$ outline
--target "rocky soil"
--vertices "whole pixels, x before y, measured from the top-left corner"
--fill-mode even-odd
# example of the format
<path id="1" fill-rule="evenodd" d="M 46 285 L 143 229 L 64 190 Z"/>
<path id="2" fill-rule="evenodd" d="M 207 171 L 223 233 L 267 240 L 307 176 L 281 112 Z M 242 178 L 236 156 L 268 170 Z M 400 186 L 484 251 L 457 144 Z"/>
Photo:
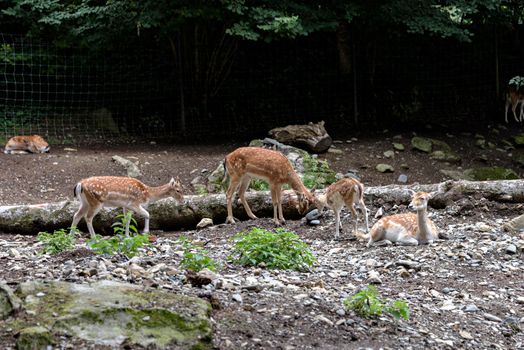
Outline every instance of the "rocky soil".
<path id="1" fill-rule="evenodd" d="M 202 298 L 212 304 L 213 346 L 217 349 L 356 349 L 361 348 L 412 349 L 442 348 L 509 349 L 524 348 L 524 234 L 520 232 L 507 233 L 502 230 L 502 224 L 523 213 L 523 204 L 497 203 L 472 195 L 442 209 L 430 208 L 432 219 L 450 237 L 427 246 L 413 247 L 390 246 L 366 248 L 365 243 L 354 239 L 344 230 L 340 240 L 333 241 L 334 219 L 332 213 L 326 214 L 320 226 L 308 226 L 302 221 L 288 221 L 286 228 L 299 234 L 312 248 L 318 260 L 310 272 L 276 271 L 261 267 L 245 268 L 228 262 L 233 235 L 254 226 L 273 228 L 272 220 L 245 221 L 232 225 L 219 224 L 195 231 L 175 232 L 154 232 L 157 239 L 138 256 L 131 259 L 121 256 L 99 256 L 86 249 L 85 238 L 78 238 L 75 250 L 52 256 L 42 254 L 42 245 L 32 236 L 0 234 L 0 272 L 3 280 L 14 288 L 23 281 L 37 279 L 84 283 L 107 279 L 123 281 Z M 136 145 L 75 146 L 73 152 L 56 145 L 49 155 L 9 156 L 0 154 L 0 161 L 10 173 L 0 179 L 0 204 L 38 203 L 69 198 L 74 183 L 83 177 L 94 175 L 124 175 L 124 169 L 110 159 L 115 154 L 137 159 L 145 182 L 155 184 L 167 181 L 171 175 L 180 175 L 186 185 L 204 169 L 212 170 L 228 151 L 234 149 L 238 144 L 214 146 L 177 146 L 140 144 Z M 475 145 L 475 134 L 441 135 L 464 158 L 460 165 L 429 160 L 427 155 L 409 149 L 410 133 L 399 137 L 390 133 L 367 139 L 349 139 L 335 145 L 341 151 L 324 155 L 337 172 L 357 171 L 367 186 L 395 183 L 401 171 L 408 176 L 408 182 L 435 183 L 447 178 L 438 170 L 464 168 L 480 165 L 512 166 L 519 175 L 522 171 L 512 160 L 513 148 L 505 148 L 501 134 L 490 129 L 484 134 L 496 147 L 483 149 Z M 407 300 L 411 313 L 410 320 L 395 320 L 389 316 L 366 319 L 343 307 L 342 301 L 369 283 L 376 283 L 382 297 Z M 181 248 L 176 239 L 182 235 L 201 243 L 221 265 L 211 284 L 199 288 L 187 283 L 185 272 L 180 266 Z M 404 143 L 406 148 L 387 160 L 396 168 L 394 173 L 379 174 L 373 167 L 385 159 L 383 153 L 391 148 L 392 141 Z M 407 211 L 405 204 L 374 201 L 368 207 L 372 224 L 377 220 L 372 218 L 381 206 L 387 215 Z M 13 348 L 18 334 L 1 326 L 0 340 L 3 348 Z M 68 338 L 61 338 L 61 348 L 102 348 L 92 343 L 71 343 Z M 343 219 L 345 227 L 351 227 L 350 217 Z"/>

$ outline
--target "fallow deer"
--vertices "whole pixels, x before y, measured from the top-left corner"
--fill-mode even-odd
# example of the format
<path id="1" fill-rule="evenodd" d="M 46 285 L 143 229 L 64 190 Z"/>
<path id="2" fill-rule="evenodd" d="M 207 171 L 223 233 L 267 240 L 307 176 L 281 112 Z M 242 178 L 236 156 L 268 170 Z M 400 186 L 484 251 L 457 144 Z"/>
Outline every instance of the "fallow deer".
<path id="1" fill-rule="evenodd" d="M 50 149 L 49 145 L 41 136 L 37 135 L 32 135 L 30 136 L 15 136 L 9 139 L 5 147 L 4 152 L 6 154 L 17 154 L 40 153 L 48 153 Z"/>
<path id="2" fill-rule="evenodd" d="M 354 206 L 357 203 L 364 214 L 366 227 L 366 233 L 369 232 L 368 215 L 367 209 L 364 203 L 364 186 L 357 180 L 353 178 L 344 178 L 330 185 L 326 190 L 325 194 L 317 196 L 318 202 L 317 206 L 320 213 L 326 205 L 335 212 L 335 224 L 336 228 L 335 237 L 337 240 L 339 236 L 339 231 L 342 227 L 340 217 L 340 212 L 344 205 L 349 209 L 352 215 L 353 223 L 353 230 L 355 237 L 357 235 L 358 216 Z"/>
<path id="3" fill-rule="evenodd" d="M 360 236 L 360 237 L 369 239 L 367 246 L 369 247 L 378 241 L 388 241 L 402 245 L 415 245 L 431 243 L 439 237 L 439 232 L 436 226 L 427 216 L 427 206 L 428 202 L 437 192 L 416 192 L 410 190 L 412 196 L 412 200 L 408 208 L 417 212 L 415 213 L 397 214 L 381 218 L 378 222 L 373 225 L 369 234 Z"/>
<path id="4" fill-rule="evenodd" d="M 302 215 L 308 209 L 311 204 L 315 202 L 315 197 L 304 185 L 287 158 L 280 152 L 257 147 L 240 147 L 226 156 L 224 163 L 226 174 L 230 179 L 229 187 L 226 192 L 227 210 L 227 216 L 226 223 L 235 223 L 232 211 L 232 200 L 235 193 L 238 189 L 239 198 L 245 209 L 248 216 L 252 219 L 256 219 L 256 217 L 252 212 L 245 198 L 245 193 L 249 185 L 252 178 L 258 178 L 268 182 L 271 194 L 274 212 L 274 222 L 278 225 L 285 223 L 282 211 L 282 184 L 289 184 L 297 195 L 298 199 L 297 209 Z"/>
<path id="5" fill-rule="evenodd" d="M 517 122 L 522 122 L 524 119 L 524 90 L 519 88 L 515 88 L 514 86 L 508 86 L 506 93 L 505 116 L 505 122 L 508 123 L 508 111 L 511 104 L 511 109 L 514 117 Z M 517 117 L 516 112 L 516 108 L 520 103 L 520 110 L 519 117 Z"/>
<path id="6" fill-rule="evenodd" d="M 180 180 L 172 178 L 169 183 L 155 187 L 149 187 L 138 180 L 130 177 L 106 176 L 97 176 L 84 179 L 77 183 L 74 189 L 74 196 L 80 200 L 80 206 L 73 219 L 72 228 L 77 226 L 82 217 L 84 217 L 91 237 L 95 237 L 95 232 L 93 228 L 92 221 L 103 206 L 116 207 L 121 207 L 125 210 L 128 209 L 146 218 L 143 233 L 149 233 L 149 214 L 145 207 L 150 203 L 166 197 L 173 197 L 179 202 L 183 202 L 183 189 Z M 125 229 L 125 234 L 129 236 L 129 221 Z"/>

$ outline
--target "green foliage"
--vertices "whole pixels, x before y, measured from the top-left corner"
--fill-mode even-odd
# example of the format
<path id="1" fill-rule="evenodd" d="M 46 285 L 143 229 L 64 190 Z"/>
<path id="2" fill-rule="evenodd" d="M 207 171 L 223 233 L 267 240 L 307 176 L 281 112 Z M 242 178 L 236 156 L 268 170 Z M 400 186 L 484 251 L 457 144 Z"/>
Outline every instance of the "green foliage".
<path id="1" fill-rule="evenodd" d="M 178 243 L 182 245 L 183 252 L 183 256 L 181 262 L 181 266 L 187 270 L 189 270 L 197 272 L 205 268 L 215 272 L 219 267 L 219 265 L 216 261 L 209 257 L 208 252 L 200 246 L 196 245 L 185 237 L 179 237 Z"/>
<path id="2" fill-rule="evenodd" d="M 520 89 L 521 86 L 524 86 L 524 77 L 520 76 L 515 76 L 510 79 L 508 84 L 510 85 L 514 85 L 517 89 Z"/>
<path id="3" fill-rule="evenodd" d="M 353 310 L 358 314 L 363 317 L 369 318 L 370 317 L 380 316 L 384 312 L 391 314 L 396 319 L 402 318 L 408 321 L 409 317 L 409 307 L 406 301 L 400 300 L 391 301 L 389 300 L 385 301 L 380 298 L 377 288 L 373 285 L 369 285 L 362 289 L 350 298 L 343 301 L 343 303 L 346 309 Z"/>
<path id="4" fill-rule="evenodd" d="M 112 224 L 115 235 L 106 239 L 99 235 L 95 235 L 95 237 L 87 241 L 87 245 L 97 254 L 121 254 L 130 257 L 135 256 L 140 248 L 150 243 L 148 234 L 138 234 L 138 231 L 136 227 L 136 222 L 132 215 L 132 211 L 127 211 L 125 215 L 121 214 L 117 216 L 118 221 Z M 125 227 L 128 221 L 129 225 L 130 236 L 125 236 Z"/>
<path id="5" fill-rule="evenodd" d="M 52 233 L 44 232 L 39 232 L 37 236 L 37 240 L 43 243 L 44 249 L 44 253 L 53 255 L 64 251 L 68 251 L 73 249 L 75 244 L 75 236 L 76 230 L 73 230 L 72 234 L 63 229 L 59 229 L 61 230 L 56 230 Z"/>
<path id="6" fill-rule="evenodd" d="M 138 234 L 137 223 L 135 219 L 133 217 L 133 212 L 129 211 L 126 211 L 125 214 L 121 214 L 117 215 L 116 219 L 120 221 L 117 221 L 112 224 L 113 230 L 115 234 L 119 235 L 125 234 L 125 228 L 128 222 L 129 222 L 129 233 L 132 234 Z"/>
<path id="7" fill-rule="evenodd" d="M 234 244 L 233 251 L 230 257 L 234 262 L 241 265 L 256 266 L 262 263 L 269 268 L 292 270 L 305 270 L 310 268 L 316 260 L 309 246 L 305 243 L 293 232 L 288 231 L 282 228 L 278 228 L 273 231 L 255 227 L 248 231 L 240 232 L 233 237 Z"/>
<path id="8" fill-rule="evenodd" d="M 255 190 L 258 191 L 265 191 L 269 190 L 269 184 L 265 181 L 260 179 L 254 178 L 252 180 L 251 179 L 250 188 Z"/>
<path id="9" fill-rule="evenodd" d="M 329 166 L 328 162 L 325 160 L 320 160 L 308 154 L 305 154 L 303 159 L 304 173 L 303 178 L 303 182 L 306 187 L 310 189 L 314 187 L 319 189 L 324 188 L 335 182 L 336 182 L 336 174 Z"/>

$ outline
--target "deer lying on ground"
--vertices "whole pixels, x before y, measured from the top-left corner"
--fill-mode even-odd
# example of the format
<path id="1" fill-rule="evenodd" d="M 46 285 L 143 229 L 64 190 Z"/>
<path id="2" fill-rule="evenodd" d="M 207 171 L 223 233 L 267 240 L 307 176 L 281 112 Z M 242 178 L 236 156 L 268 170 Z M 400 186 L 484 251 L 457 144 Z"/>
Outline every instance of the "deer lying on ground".
<path id="1" fill-rule="evenodd" d="M 339 231 L 342 227 L 340 217 L 340 212 L 344 205 L 350 210 L 353 220 L 353 232 L 356 237 L 357 233 L 358 215 L 353 205 L 358 204 L 360 208 L 363 212 L 365 217 L 366 233 L 369 232 L 368 215 L 367 209 L 364 203 L 364 187 L 358 180 L 351 178 L 344 178 L 330 185 L 326 190 L 325 194 L 317 196 L 318 203 L 317 206 L 320 213 L 326 205 L 335 212 L 335 227 L 336 225 L 335 239 L 338 239 L 339 235 Z"/>
<path id="2" fill-rule="evenodd" d="M 77 183 L 74 189 L 74 196 L 80 200 L 80 206 L 78 210 L 74 215 L 71 232 L 75 228 L 83 216 L 84 217 L 91 237 L 95 237 L 95 232 L 93 228 L 92 221 L 103 206 L 116 207 L 123 207 L 124 215 L 127 208 L 145 218 L 144 233 L 149 233 L 149 214 L 145 207 L 150 203 L 166 197 L 173 197 L 179 202 L 183 202 L 183 190 L 179 179 L 171 179 L 169 183 L 156 187 L 151 187 L 147 186 L 140 181 L 136 179 L 128 177 L 108 176 L 97 176 L 84 179 Z M 129 222 L 128 221 L 124 230 L 127 237 L 129 234 Z"/>
<path id="3" fill-rule="evenodd" d="M 41 136 L 37 135 L 33 135 L 31 136 L 16 136 L 9 139 L 5 147 L 4 152 L 6 154 L 17 154 L 40 153 L 48 153 L 50 149 L 49 145 Z"/>
<path id="4" fill-rule="evenodd" d="M 262 148 L 254 147 L 241 147 L 227 155 L 224 162 L 225 171 L 230 180 L 229 186 L 226 192 L 227 210 L 227 216 L 226 223 L 235 223 L 232 211 L 232 200 L 235 192 L 238 190 L 239 198 L 244 207 L 249 218 L 256 219 L 256 216 L 252 212 L 245 198 L 245 193 L 249 185 L 252 178 L 258 178 L 268 182 L 271 194 L 274 212 L 274 222 L 278 225 L 286 223 L 282 211 L 282 184 L 289 184 L 297 195 L 298 201 L 297 208 L 300 214 L 305 213 L 311 204 L 315 202 L 315 197 L 304 185 L 287 158 L 280 152 Z"/>
<path id="5" fill-rule="evenodd" d="M 437 192 L 415 192 L 410 190 L 412 196 L 412 200 L 408 208 L 416 211 L 416 214 L 409 213 L 393 215 L 381 218 L 378 222 L 374 224 L 368 235 L 360 235 L 360 237 L 369 239 L 367 246 L 369 247 L 378 241 L 388 241 L 402 245 L 415 245 L 431 243 L 439 237 L 439 232 L 436 226 L 427 216 L 427 206 L 428 202 Z"/>
<path id="6" fill-rule="evenodd" d="M 508 86 L 506 93 L 505 116 L 505 122 L 508 123 L 508 111 L 511 104 L 511 109 L 514 117 L 517 122 L 522 122 L 524 119 L 524 89 L 516 88 L 512 86 Z M 520 110 L 519 117 L 517 117 L 516 112 L 516 108 L 520 103 Z"/>

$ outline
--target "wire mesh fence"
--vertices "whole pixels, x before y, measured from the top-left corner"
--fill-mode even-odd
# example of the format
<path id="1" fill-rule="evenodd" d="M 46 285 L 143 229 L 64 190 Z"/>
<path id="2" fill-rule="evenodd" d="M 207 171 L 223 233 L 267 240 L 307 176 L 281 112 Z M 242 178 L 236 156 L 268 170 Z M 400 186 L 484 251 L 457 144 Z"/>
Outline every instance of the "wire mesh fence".
<path id="1" fill-rule="evenodd" d="M 355 122 L 380 125 L 413 119 L 450 121 L 474 119 L 502 121 L 503 103 L 497 93 L 494 46 L 490 43 L 482 45 L 455 45 L 430 43 L 395 45 L 380 42 L 371 53 L 363 43 L 354 50 L 353 72 L 355 79 L 339 73 L 336 43 L 320 36 L 273 44 L 241 42 L 226 77 L 214 86 L 213 92 L 201 87 L 206 84 L 176 64 L 176 60 L 165 51 L 140 46 L 134 50 L 100 52 L 77 48 L 63 48 L 58 45 L 17 35 L 0 33 L 0 134 L 6 139 L 17 134 L 41 134 L 53 143 L 92 142 L 129 137 L 142 138 L 193 138 L 200 139 L 261 136 L 273 127 L 324 120 L 329 131 L 335 134 L 353 131 Z M 512 75 L 519 75 L 519 57 L 500 55 L 498 75 L 502 86 Z"/>

